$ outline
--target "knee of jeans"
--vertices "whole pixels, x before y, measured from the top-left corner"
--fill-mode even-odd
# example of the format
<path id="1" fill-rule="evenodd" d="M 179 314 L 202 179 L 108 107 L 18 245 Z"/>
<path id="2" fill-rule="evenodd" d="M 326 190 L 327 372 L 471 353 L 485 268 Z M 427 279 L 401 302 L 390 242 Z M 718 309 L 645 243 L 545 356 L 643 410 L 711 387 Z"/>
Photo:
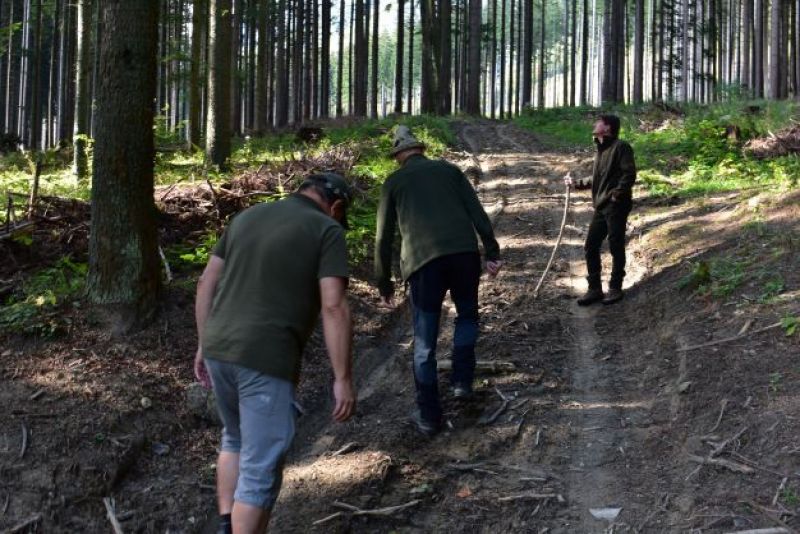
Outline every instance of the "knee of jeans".
<path id="1" fill-rule="evenodd" d="M 240 471 L 237 487 L 234 494 L 234 501 L 246 504 L 269 511 L 273 508 L 279 494 L 282 480 L 282 464 L 275 471 L 264 473 L 258 473 L 247 471 Z"/>

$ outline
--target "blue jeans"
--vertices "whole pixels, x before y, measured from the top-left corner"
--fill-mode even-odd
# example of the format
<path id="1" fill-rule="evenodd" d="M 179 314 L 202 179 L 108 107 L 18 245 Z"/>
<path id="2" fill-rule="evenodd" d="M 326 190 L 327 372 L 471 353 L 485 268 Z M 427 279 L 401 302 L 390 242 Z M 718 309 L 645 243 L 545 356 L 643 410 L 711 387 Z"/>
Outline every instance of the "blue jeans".
<path id="1" fill-rule="evenodd" d="M 438 391 L 436 350 L 440 324 L 441 308 L 445 295 L 449 291 L 457 311 L 452 358 L 451 384 L 471 388 L 474 376 L 475 362 L 475 345 L 478 335 L 478 288 L 481 271 L 480 256 L 476 251 L 439 257 L 426 264 L 409 277 L 414 329 L 414 358 L 413 367 L 416 389 L 416 400 L 423 419 L 436 424 L 441 424 L 442 414 Z"/>

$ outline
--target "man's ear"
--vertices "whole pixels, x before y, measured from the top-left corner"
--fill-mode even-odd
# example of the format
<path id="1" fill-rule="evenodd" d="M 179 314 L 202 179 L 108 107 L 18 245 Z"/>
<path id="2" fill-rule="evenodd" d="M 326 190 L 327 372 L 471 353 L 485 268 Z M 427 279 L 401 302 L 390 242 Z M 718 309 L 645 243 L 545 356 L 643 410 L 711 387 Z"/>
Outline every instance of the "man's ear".
<path id="1" fill-rule="evenodd" d="M 337 221 L 341 221 L 344 217 L 345 213 L 346 205 L 344 201 L 340 199 L 336 199 L 330 206 L 331 214 Z"/>

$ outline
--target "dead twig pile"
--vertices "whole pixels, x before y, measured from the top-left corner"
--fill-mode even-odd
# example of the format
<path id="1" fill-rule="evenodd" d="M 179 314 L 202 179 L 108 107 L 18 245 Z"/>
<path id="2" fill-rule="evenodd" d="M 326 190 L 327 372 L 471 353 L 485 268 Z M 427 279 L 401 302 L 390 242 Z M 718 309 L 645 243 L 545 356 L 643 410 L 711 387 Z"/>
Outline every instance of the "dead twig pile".
<path id="1" fill-rule="evenodd" d="M 750 140 L 744 145 L 744 151 L 751 156 L 761 159 L 784 156 L 792 154 L 800 153 L 800 125 L 795 125 L 790 128 L 769 136 Z"/>

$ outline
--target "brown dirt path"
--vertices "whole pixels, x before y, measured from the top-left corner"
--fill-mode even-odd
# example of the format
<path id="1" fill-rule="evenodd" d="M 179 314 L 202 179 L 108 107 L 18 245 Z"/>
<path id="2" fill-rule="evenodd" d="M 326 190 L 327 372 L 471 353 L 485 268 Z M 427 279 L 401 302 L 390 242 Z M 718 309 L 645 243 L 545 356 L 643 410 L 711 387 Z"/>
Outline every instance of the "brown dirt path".
<path id="1" fill-rule="evenodd" d="M 604 357 L 625 341 L 625 333 L 607 329 L 608 316 L 623 322 L 627 310 L 625 302 L 615 309 L 578 310 L 572 297 L 583 290 L 582 232 L 589 222 L 588 194 L 573 195 L 574 205 L 559 257 L 538 301 L 530 297 L 558 233 L 563 207 L 563 173 L 585 170 L 591 155 L 542 152 L 533 136 L 506 124 L 484 121 L 456 126 L 466 149 L 461 167 L 479 166 L 482 174 L 477 187 L 485 205 L 496 213 L 495 226 L 507 267 L 496 280 L 484 280 L 481 289 L 482 336 L 478 348 L 479 359 L 513 362 L 515 372 L 480 374 L 475 400 L 460 403 L 450 397 L 444 371 L 441 384 L 449 429 L 430 441 L 419 436 L 405 421 L 414 401 L 410 367 L 411 338 L 408 317 L 402 318 L 383 346 L 384 363 L 360 385 L 360 417 L 344 426 L 330 426 L 297 456 L 287 471 L 286 482 L 273 524 L 277 532 L 299 532 L 311 528 L 313 522 L 340 511 L 334 500 L 371 510 L 420 500 L 408 509 L 384 518 L 338 516 L 316 528 L 326 532 L 541 532 L 601 532 L 610 524 L 593 518 L 588 508 L 623 507 L 617 522 L 643 520 L 653 496 L 632 494 L 642 491 L 627 472 L 632 466 L 630 449 L 638 449 L 638 420 L 646 425 L 652 399 L 635 390 L 616 359 Z M 452 306 L 445 305 L 439 360 L 446 359 L 451 340 Z M 500 394 L 509 399 L 508 408 L 490 425 L 481 422 L 502 405 Z M 332 456 L 332 452 L 349 443 L 356 443 L 355 452 Z M 635 281 L 638 270 L 633 266 L 629 282 Z"/>

